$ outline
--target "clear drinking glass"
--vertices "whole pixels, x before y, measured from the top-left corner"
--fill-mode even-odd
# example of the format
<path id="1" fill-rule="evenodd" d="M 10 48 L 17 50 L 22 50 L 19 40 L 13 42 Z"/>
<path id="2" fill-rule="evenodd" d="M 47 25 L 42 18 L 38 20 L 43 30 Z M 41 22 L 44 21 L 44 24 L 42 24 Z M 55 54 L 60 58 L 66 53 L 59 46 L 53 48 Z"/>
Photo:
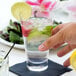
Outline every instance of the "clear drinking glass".
<path id="1" fill-rule="evenodd" d="M 8 71 L 9 73 L 8 61 L 9 61 L 8 58 L 8 56 L 5 60 L 4 57 L 6 54 L 6 52 L 1 50 L 0 51 L 0 76 L 9 76 Z"/>
<path id="2" fill-rule="evenodd" d="M 34 17 L 31 17 L 33 18 L 29 18 L 28 20 L 22 22 L 22 31 L 24 39 L 25 50 L 27 55 L 27 68 L 32 71 L 43 71 L 47 69 L 48 67 L 48 60 L 49 50 L 47 50 L 43 52 L 38 50 L 38 46 L 42 43 L 50 36 L 51 32 L 49 34 L 48 31 L 52 30 L 50 29 L 51 21 L 50 19 L 37 17 L 38 18 Z"/>

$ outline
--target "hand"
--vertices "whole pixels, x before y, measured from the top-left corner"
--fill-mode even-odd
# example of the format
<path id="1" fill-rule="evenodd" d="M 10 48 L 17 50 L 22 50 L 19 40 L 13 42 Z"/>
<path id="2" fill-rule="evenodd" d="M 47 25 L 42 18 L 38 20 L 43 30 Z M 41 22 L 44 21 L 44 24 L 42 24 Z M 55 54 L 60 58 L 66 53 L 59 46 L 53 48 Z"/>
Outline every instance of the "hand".
<path id="1" fill-rule="evenodd" d="M 68 43 L 68 45 L 67 45 L 61 50 L 56 54 L 60 57 L 61 57 L 68 53 L 75 48 L 76 48 L 76 23 L 68 23 L 64 24 L 61 24 L 57 26 L 57 27 L 53 29 L 52 34 L 54 34 L 43 43 L 39 46 L 39 50 L 41 51 L 45 51 L 52 48 L 57 48 L 63 44 L 64 43 Z M 64 63 L 64 66 L 69 66 L 70 64 L 70 62 L 68 58 Z"/>

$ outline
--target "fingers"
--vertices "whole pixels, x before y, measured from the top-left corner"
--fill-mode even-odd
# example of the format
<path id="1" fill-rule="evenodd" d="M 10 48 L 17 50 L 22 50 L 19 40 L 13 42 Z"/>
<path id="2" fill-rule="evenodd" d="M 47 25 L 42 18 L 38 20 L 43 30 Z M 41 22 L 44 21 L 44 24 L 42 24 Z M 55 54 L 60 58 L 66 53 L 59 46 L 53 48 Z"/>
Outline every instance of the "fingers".
<path id="1" fill-rule="evenodd" d="M 56 34 L 62 27 L 62 24 L 59 25 L 52 30 L 52 35 Z"/>
<path id="2" fill-rule="evenodd" d="M 66 24 L 61 24 L 56 27 L 52 30 L 52 35 L 56 34 L 57 32 L 65 26 L 69 24 L 70 23 L 64 23 Z"/>
<path id="3" fill-rule="evenodd" d="M 69 58 L 62 64 L 66 67 L 70 65 L 70 58 Z"/>
<path id="4" fill-rule="evenodd" d="M 39 50 L 41 51 L 45 51 L 52 48 L 56 45 L 60 43 L 64 42 L 64 39 L 62 35 L 64 34 L 60 31 L 61 32 L 59 32 L 52 36 L 39 46 Z"/>
<path id="5" fill-rule="evenodd" d="M 66 46 L 56 54 L 60 57 L 61 57 L 68 53 L 73 49 L 76 48 L 76 45 L 68 45 Z M 64 63 L 65 68 L 66 67 L 70 65 L 70 58 L 68 58 Z"/>
<path id="6" fill-rule="evenodd" d="M 65 43 L 63 42 L 61 43 L 60 43 L 54 46 L 53 48 L 56 49 L 62 45 L 63 44 Z"/>
<path id="7" fill-rule="evenodd" d="M 73 49 L 76 48 L 76 45 L 68 45 L 66 46 L 56 54 L 60 57 L 61 57 L 68 53 Z"/>
<path id="8" fill-rule="evenodd" d="M 62 57 L 63 56 L 72 50 L 68 44 L 67 46 L 66 46 L 56 54 L 60 57 Z"/>

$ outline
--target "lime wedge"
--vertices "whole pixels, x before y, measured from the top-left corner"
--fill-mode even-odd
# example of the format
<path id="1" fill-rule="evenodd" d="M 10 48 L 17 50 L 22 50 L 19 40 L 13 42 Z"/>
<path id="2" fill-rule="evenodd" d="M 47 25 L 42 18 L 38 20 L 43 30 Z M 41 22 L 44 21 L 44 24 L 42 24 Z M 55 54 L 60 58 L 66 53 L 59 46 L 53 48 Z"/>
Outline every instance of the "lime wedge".
<path id="1" fill-rule="evenodd" d="M 23 20 L 21 21 L 28 19 L 30 16 L 31 18 L 32 10 L 31 6 L 24 2 L 18 2 L 14 4 L 11 8 L 12 15 L 18 20 L 20 21 Z"/>

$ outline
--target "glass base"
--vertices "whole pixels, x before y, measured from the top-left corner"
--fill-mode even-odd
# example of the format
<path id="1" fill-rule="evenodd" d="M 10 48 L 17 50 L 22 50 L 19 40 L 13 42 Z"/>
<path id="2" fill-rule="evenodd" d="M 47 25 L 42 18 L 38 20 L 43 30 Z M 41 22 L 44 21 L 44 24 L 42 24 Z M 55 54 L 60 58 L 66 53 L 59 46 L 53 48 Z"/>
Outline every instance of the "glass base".
<path id="1" fill-rule="evenodd" d="M 38 72 L 45 71 L 48 67 L 48 59 L 43 58 L 45 59 L 41 58 L 43 59 L 38 58 L 40 59 L 36 58 L 32 58 L 34 59 L 30 59 L 33 61 L 28 60 L 27 63 L 27 65 L 26 65 L 29 70 L 32 71 Z"/>
<path id="2" fill-rule="evenodd" d="M 27 66 L 27 68 L 31 71 L 39 72 L 44 71 L 48 68 L 48 66 L 42 67 L 38 67 L 34 66 L 36 67 L 32 66 L 33 67 Z"/>

